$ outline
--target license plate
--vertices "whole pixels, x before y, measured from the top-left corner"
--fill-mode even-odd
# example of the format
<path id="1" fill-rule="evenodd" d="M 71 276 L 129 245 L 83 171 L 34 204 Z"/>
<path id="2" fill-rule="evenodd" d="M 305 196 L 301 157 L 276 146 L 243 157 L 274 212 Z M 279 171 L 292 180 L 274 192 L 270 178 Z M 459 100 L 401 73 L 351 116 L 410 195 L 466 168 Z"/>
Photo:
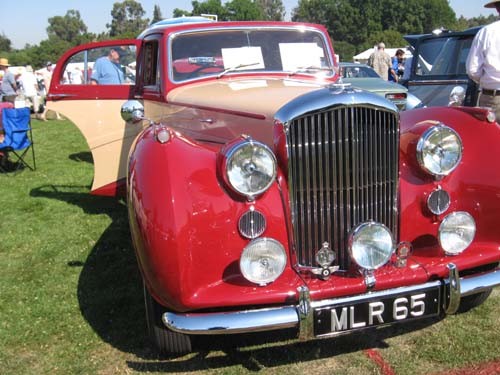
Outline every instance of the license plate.
<path id="1" fill-rule="evenodd" d="M 363 329 L 388 324 L 435 316 L 440 313 L 441 290 L 440 285 L 387 295 L 376 293 L 372 296 L 369 295 L 362 299 L 347 298 L 333 304 L 314 309 L 314 330 L 315 336 L 328 335 Z"/>

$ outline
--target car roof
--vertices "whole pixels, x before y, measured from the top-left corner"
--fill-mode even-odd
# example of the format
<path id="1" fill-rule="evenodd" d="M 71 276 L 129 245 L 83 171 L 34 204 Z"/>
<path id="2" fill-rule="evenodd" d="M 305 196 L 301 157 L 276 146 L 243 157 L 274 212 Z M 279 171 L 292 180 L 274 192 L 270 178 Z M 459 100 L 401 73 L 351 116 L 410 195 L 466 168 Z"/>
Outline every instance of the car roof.
<path id="1" fill-rule="evenodd" d="M 193 30 L 204 27 L 209 28 L 213 28 L 248 27 L 267 27 L 286 28 L 295 27 L 310 27 L 319 30 L 326 34 L 326 29 L 323 25 L 319 24 L 284 21 L 216 21 L 203 17 L 181 17 L 162 20 L 150 26 L 141 33 L 137 38 L 141 39 L 150 34 L 166 32 L 167 33 L 188 30 Z"/>
<path id="2" fill-rule="evenodd" d="M 410 35 L 405 35 L 404 38 L 411 46 L 416 47 L 417 43 L 422 39 L 427 38 L 435 38 L 454 37 L 469 36 L 473 36 L 484 26 L 478 26 L 467 29 L 463 31 L 455 32 L 447 30 L 443 30 L 439 33 L 418 34 Z"/>

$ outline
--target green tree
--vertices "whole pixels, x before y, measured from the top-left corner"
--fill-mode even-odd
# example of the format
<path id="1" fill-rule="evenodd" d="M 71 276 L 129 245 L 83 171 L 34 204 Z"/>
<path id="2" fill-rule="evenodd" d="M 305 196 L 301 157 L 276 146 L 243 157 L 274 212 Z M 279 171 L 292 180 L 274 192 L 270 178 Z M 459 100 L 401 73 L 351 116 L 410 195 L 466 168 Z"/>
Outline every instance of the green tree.
<path id="1" fill-rule="evenodd" d="M 11 46 L 11 41 L 2 31 L 2 33 L 0 36 L 0 51 L 5 52 L 7 52 L 11 51 L 12 47 Z"/>
<path id="2" fill-rule="evenodd" d="M 285 17 L 286 13 L 285 8 L 281 0 L 256 0 L 256 3 L 260 6 L 265 20 L 272 21 L 283 21 Z"/>
<path id="3" fill-rule="evenodd" d="M 173 11 L 173 15 L 171 15 L 175 18 L 181 17 L 185 17 L 192 16 L 192 12 L 191 12 L 177 8 L 176 7 Z"/>
<path id="4" fill-rule="evenodd" d="M 212 14 L 217 15 L 219 20 L 226 20 L 226 8 L 222 5 L 221 0 L 213 0 L 201 1 L 201 2 L 194 0 L 192 4 L 193 9 L 190 15 L 197 16 L 204 14 Z"/>
<path id="5" fill-rule="evenodd" d="M 65 16 L 55 16 L 48 19 L 49 26 L 46 28 L 49 38 L 58 38 L 72 44 L 79 44 L 81 40 L 87 33 L 87 27 L 81 18 L 79 10 L 68 10 Z"/>
<path id="6" fill-rule="evenodd" d="M 442 27 L 449 29 L 453 29 L 456 23 L 456 16 L 453 10 L 450 6 L 447 0 L 421 0 L 422 4 L 425 10 L 425 17 L 423 21 L 424 29 L 425 34 L 435 29 Z"/>
<path id="7" fill-rule="evenodd" d="M 153 24 L 164 19 L 163 18 L 161 11 L 160 6 L 155 4 L 154 7 L 153 14 L 153 18 L 151 22 L 151 24 Z"/>
<path id="8" fill-rule="evenodd" d="M 134 0 L 125 0 L 121 2 L 114 3 L 111 13 L 112 19 L 111 24 L 106 25 L 109 29 L 109 34 L 111 38 L 134 38 L 146 28 L 149 23 L 149 19 L 144 19 L 145 12 L 141 4 Z"/>
<path id="9" fill-rule="evenodd" d="M 226 12 L 226 16 L 227 20 L 238 21 L 264 20 L 264 15 L 263 10 L 256 1 L 248 0 L 233 0 L 226 3 L 225 6 Z"/>

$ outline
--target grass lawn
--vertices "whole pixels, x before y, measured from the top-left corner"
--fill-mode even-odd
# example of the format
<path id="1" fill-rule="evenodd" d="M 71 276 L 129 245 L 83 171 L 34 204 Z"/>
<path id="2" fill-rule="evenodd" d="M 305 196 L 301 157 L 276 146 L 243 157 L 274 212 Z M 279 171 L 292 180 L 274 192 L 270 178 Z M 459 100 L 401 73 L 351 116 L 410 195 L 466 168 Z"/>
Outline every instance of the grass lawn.
<path id="1" fill-rule="evenodd" d="M 24 170 L 16 174 L 0 174 L 0 192 L 2 212 L 0 223 L 0 374 L 120 374 L 141 373 L 242 374 L 258 372 L 264 374 L 382 374 L 379 366 L 367 357 L 366 349 L 375 348 L 397 374 L 430 374 L 500 359 L 500 291 L 496 290 L 485 304 L 469 313 L 453 316 L 434 324 L 425 322 L 333 339 L 303 343 L 273 334 L 230 338 L 218 337 L 198 341 L 197 351 L 192 354 L 168 360 L 158 360 L 149 348 L 145 332 L 141 282 L 131 245 L 125 206 L 122 201 L 112 198 L 95 197 L 88 194 L 93 172 L 91 155 L 82 136 L 68 120 L 41 122 L 33 119 L 37 171 Z"/>

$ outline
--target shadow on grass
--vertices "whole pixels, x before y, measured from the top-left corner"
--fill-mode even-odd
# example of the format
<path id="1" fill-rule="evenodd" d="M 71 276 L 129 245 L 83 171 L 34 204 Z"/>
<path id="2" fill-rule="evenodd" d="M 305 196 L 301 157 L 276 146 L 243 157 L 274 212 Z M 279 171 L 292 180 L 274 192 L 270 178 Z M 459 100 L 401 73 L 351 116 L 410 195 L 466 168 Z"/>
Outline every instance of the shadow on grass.
<path id="1" fill-rule="evenodd" d="M 126 206 L 123 201 L 116 198 L 89 195 L 87 187 L 46 185 L 34 189 L 29 193 L 33 197 L 41 197 L 59 200 L 78 206 L 88 215 L 106 215 L 111 219 L 111 223 L 102 234 L 97 241 L 84 262 L 80 260 L 68 260 L 67 267 L 81 267 L 77 293 L 81 313 L 88 323 L 103 340 L 121 351 L 130 352 L 142 357 L 147 344 L 143 302 L 142 281 L 137 265 L 130 238 Z"/>
<path id="2" fill-rule="evenodd" d="M 230 338 L 222 336 L 196 338 L 195 343 L 195 352 L 184 357 L 178 358 L 173 361 L 166 360 L 146 361 L 127 361 L 128 366 L 136 372 L 178 372 L 201 371 L 211 369 L 221 369 L 240 366 L 251 372 L 257 372 L 261 370 L 333 357 L 374 348 L 387 348 L 386 339 L 424 328 L 437 322 L 439 319 L 429 319 L 403 325 L 363 331 L 340 337 L 302 342 L 295 339 L 295 332 L 273 332 L 231 336 Z M 214 354 L 214 350 L 221 352 Z"/>
<path id="3" fill-rule="evenodd" d="M 367 349 L 387 346 L 385 339 L 420 329 L 436 322 L 436 319 L 417 322 L 329 339 L 301 342 L 295 340 L 295 331 L 287 331 L 225 336 L 201 336 L 193 338 L 194 353 L 171 361 L 159 359 L 151 348 L 146 333 L 141 278 L 137 265 L 130 238 L 126 207 L 123 201 L 115 198 L 91 196 L 87 187 L 46 185 L 32 190 L 30 196 L 55 199 L 81 207 L 89 215 L 108 215 L 112 222 L 109 227 L 103 232 L 85 261 L 73 260 L 68 261 L 68 267 L 81 267 L 77 295 L 82 315 L 102 340 L 123 352 L 133 353 L 139 360 L 127 361 L 129 368 L 138 372 L 179 372 L 226 368 L 240 366 L 251 372 L 299 362 L 305 362 L 360 351 Z"/>

